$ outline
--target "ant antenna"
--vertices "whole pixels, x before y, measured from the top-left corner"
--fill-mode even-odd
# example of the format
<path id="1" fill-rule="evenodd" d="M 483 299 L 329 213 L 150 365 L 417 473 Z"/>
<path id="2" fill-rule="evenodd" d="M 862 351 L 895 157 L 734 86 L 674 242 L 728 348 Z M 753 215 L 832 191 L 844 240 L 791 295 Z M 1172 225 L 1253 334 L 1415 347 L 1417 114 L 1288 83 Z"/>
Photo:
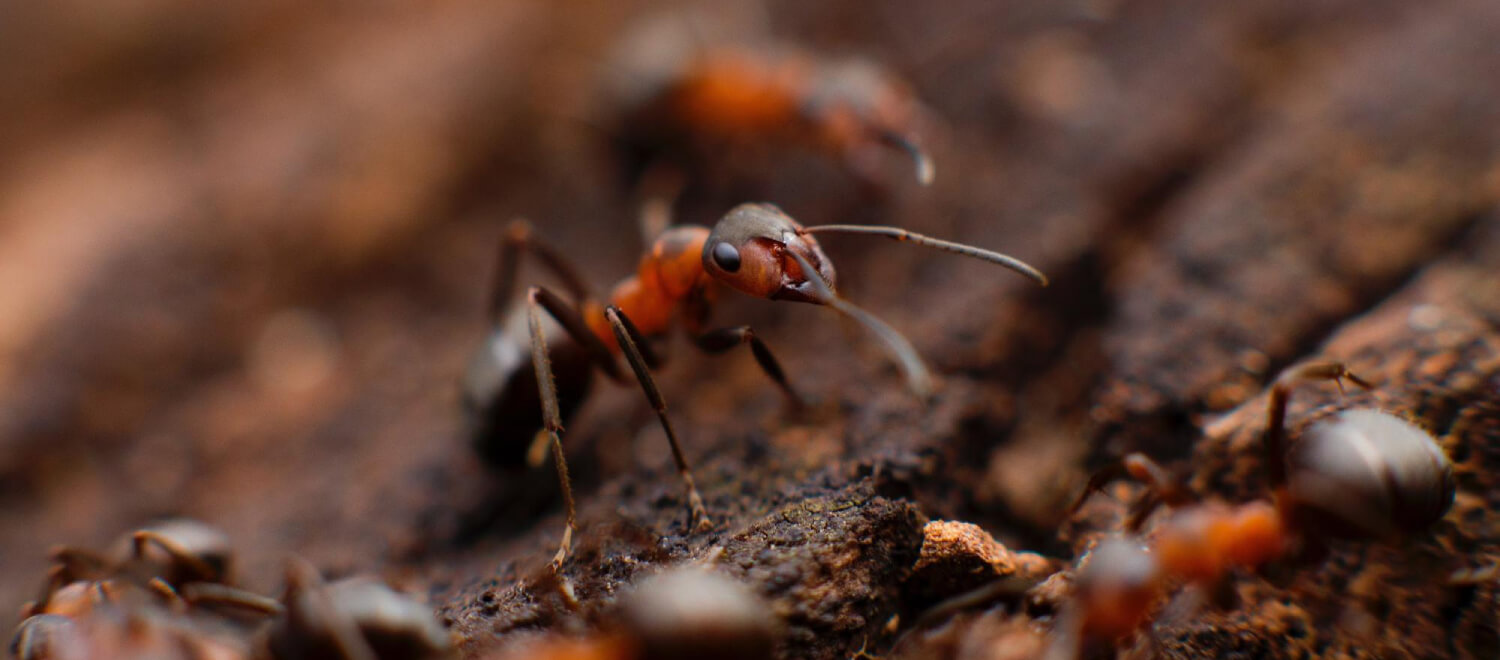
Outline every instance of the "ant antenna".
<path id="1" fill-rule="evenodd" d="M 1049 279 L 1037 269 L 1018 259 L 1005 254 L 969 245 L 938 239 L 900 228 L 887 226 L 833 224 L 802 227 L 798 233 L 836 232 L 885 236 L 894 240 L 914 243 L 982 260 L 1002 266 L 1031 279 L 1044 287 L 1049 284 Z"/>
<path id="2" fill-rule="evenodd" d="M 926 400 L 931 396 L 933 389 L 932 376 L 912 345 L 903 335 L 870 313 L 837 296 L 818 271 L 801 255 L 794 250 L 789 250 L 785 253 L 791 255 L 805 274 L 811 286 L 811 296 L 821 304 L 825 304 L 852 318 L 866 327 L 882 341 L 906 376 L 909 388 L 920 398 Z"/>
<path id="3" fill-rule="evenodd" d="M 931 157 L 923 148 L 912 139 L 888 130 L 878 130 L 876 136 L 881 142 L 905 152 L 912 158 L 915 168 L 915 174 L 920 186 L 930 186 L 935 177 L 935 166 Z"/>

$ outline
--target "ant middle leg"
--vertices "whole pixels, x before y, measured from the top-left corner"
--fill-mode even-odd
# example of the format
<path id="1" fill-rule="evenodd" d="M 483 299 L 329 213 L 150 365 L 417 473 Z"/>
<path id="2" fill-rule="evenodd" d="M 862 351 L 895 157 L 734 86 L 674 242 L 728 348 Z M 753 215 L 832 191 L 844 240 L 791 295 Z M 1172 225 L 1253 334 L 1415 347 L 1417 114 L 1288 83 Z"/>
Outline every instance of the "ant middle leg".
<path id="1" fill-rule="evenodd" d="M 744 325 L 708 331 L 692 338 L 698 348 L 708 354 L 722 354 L 742 344 L 749 344 L 756 361 L 762 370 L 777 386 L 783 392 L 794 409 L 804 408 L 804 401 L 790 385 L 783 369 L 766 344 L 756 335 L 750 326 Z"/>
<path id="2" fill-rule="evenodd" d="M 699 531 L 706 531 L 712 526 L 689 466 L 681 449 L 672 426 L 666 413 L 667 407 L 650 373 L 647 360 L 640 350 L 645 343 L 641 334 L 619 308 L 612 305 L 605 309 L 605 314 L 612 327 L 616 339 L 650 403 L 655 410 L 667 437 L 679 475 L 685 484 L 692 517 L 692 527 Z"/>

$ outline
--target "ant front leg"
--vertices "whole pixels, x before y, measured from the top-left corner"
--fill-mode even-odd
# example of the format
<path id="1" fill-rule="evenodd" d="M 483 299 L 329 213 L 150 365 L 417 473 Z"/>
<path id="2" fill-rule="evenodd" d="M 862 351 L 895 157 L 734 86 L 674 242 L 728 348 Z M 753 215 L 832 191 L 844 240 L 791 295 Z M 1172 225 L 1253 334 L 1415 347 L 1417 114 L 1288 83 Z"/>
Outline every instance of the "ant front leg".
<path id="1" fill-rule="evenodd" d="M 1352 373 L 1341 362 L 1319 362 L 1292 367 L 1282 372 L 1272 386 L 1268 403 L 1266 437 L 1266 456 L 1269 484 L 1274 493 L 1285 487 L 1287 481 L 1286 458 L 1287 445 L 1286 441 L 1285 418 L 1291 394 L 1297 386 L 1308 381 L 1332 380 L 1343 391 L 1342 381 L 1347 380 L 1365 390 L 1373 389 L 1373 385 Z"/>
<path id="2" fill-rule="evenodd" d="M 764 372 L 783 392 L 794 409 L 804 408 L 804 401 L 790 385 L 781 366 L 766 344 L 756 336 L 751 327 L 747 325 L 713 330 L 696 336 L 693 340 L 698 348 L 709 354 L 722 354 L 742 344 L 748 344 L 759 366 Z"/>
<path id="3" fill-rule="evenodd" d="M 224 578 L 219 571 L 199 556 L 184 548 L 174 540 L 153 530 L 139 530 L 132 535 L 132 557 L 137 560 L 145 559 L 147 545 L 154 545 L 166 553 L 175 565 L 187 567 L 199 580 L 210 581 L 217 581 Z"/>
<path id="4" fill-rule="evenodd" d="M 678 472 L 686 487 L 694 528 L 699 531 L 706 531 L 712 526 L 691 472 L 666 413 L 666 404 L 649 372 L 647 358 L 642 355 L 641 348 L 645 343 L 643 337 L 621 310 L 614 306 L 610 306 L 605 309 L 605 314 L 612 327 L 616 339 L 650 403 L 655 410 L 666 434 Z"/>
<path id="5" fill-rule="evenodd" d="M 221 584 L 200 582 L 183 585 L 177 593 L 183 601 L 190 605 L 197 606 L 203 605 L 223 607 L 228 607 L 258 615 L 269 616 L 277 616 L 284 611 L 283 606 L 275 600 L 255 593 Z"/>

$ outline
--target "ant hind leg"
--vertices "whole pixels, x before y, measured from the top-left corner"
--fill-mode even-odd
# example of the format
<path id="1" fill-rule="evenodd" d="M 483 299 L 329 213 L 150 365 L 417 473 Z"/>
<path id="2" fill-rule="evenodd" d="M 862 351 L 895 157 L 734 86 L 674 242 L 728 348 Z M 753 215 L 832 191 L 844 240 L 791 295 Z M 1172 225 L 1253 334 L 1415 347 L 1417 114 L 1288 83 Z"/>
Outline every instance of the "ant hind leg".
<path id="1" fill-rule="evenodd" d="M 566 525 L 558 550 L 551 563 L 552 571 L 558 572 L 569 551 L 576 522 L 576 512 L 568 469 L 562 448 L 560 434 L 563 429 L 554 379 L 544 330 L 541 325 L 540 309 L 545 308 L 556 318 L 559 314 L 550 308 L 541 299 L 550 292 L 534 286 L 528 292 L 528 325 L 531 339 L 532 359 L 543 409 L 544 432 L 549 439 L 558 476 L 565 509 Z M 559 322 L 572 333 L 568 319 L 558 318 Z"/>

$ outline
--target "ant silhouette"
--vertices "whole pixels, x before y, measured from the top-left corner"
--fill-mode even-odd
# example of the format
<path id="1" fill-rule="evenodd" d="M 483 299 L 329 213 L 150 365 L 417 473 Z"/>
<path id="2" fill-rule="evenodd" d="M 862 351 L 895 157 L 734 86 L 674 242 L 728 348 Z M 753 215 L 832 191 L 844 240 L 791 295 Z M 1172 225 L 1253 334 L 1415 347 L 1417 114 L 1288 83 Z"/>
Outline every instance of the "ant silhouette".
<path id="1" fill-rule="evenodd" d="M 499 466 L 516 465 L 523 454 L 533 467 L 543 461 L 549 444 L 560 480 L 567 523 L 551 568 L 558 571 L 567 555 L 576 526 L 574 502 L 560 438 L 564 419 L 582 403 L 594 368 L 620 384 L 630 382 L 615 357 L 622 354 L 664 429 L 678 473 L 684 485 L 694 529 L 709 529 L 709 518 L 666 411 L 666 405 L 650 373 L 663 362 L 648 340 L 667 334 L 679 316 L 697 348 L 714 355 L 747 343 L 761 368 L 796 407 L 802 403 L 768 346 L 747 326 L 707 329 L 708 315 L 720 284 L 760 298 L 811 303 L 832 307 L 870 330 L 893 356 L 913 392 L 925 399 L 933 392 L 932 377 L 911 344 L 894 328 L 835 294 L 835 270 L 813 235 L 819 233 L 869 234 L 940 249 L 1002 265 L 1045 286 L 1047 277 L 1022 261 L 997 252 L 926 236 L 895 227 L 852 225 L 802 226 L 772 204 L 742 204 L 725 215 L 713 228 L 682 226 L 668 228 L 654 241 L 640 261 L 636 273 L 617 284 L 604 304 L 596 300 L 562 253 L 541 242 L 523 221 L 514 222 L 503 237 L 490 311 L 494 329 L 471 363 L 464 384 L 464 400 L 475 426 L 474 442 L 482 457 Z M 575 300 L 572 304 L 545 287 L 532 286 L 524 296 L 534 380 L 523 376 L 524 352 L 500 320 L 515 294 L 519 257 L 523 251 L 535 256 L 562 281 Z M 543 322 L 544 312 L 560 324 L 564 337 L 551 336 Z"/>

